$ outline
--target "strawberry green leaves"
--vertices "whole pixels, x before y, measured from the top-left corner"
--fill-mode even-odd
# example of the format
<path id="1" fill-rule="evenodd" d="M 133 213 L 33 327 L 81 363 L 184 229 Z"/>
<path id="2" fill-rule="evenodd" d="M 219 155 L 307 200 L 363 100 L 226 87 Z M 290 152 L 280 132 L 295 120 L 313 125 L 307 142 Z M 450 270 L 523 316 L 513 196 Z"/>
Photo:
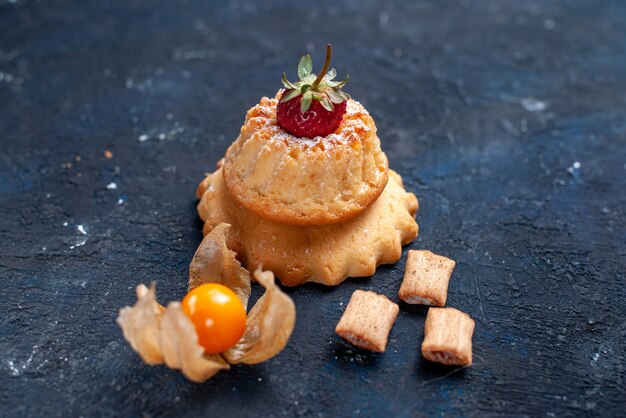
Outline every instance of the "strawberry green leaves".
<path id="1" fill-rule="evenodd" d="M 297 89 L 297 87 L 288 80 L 286 76 L 286 73 L 283 73 L 282 80 L 283 85 L 288 89 Z"/>
<path id="2" fill-rule="evenodd" d="M 288 101 L 301 94 L 301 91 L 298 89 L 293 89 L 288 92 L 288 93 L 283 95 L 281 99 L 282 102 Z"/>
<path id="3" fill-rule="evenodd" d="M 298 75 L 300 79 L 303 79 L 310 75 L 312 71 L 312 65 L 313 67 L 311 55 L 306 54 L 308 55 L 303 56 L 300 61 L 298 67 Z"/>
<path id="4" fill-rule="evenodd" d="M 282 82 L 287 91 L 283 95 L 280 101 L 285 102 L 293 99 L 301 95 L 300 110 L 303 113 L 309 109 L 313 100 L 319 101 L 323 108 L 329 111 L 333 111 L 333 104 L 339 104 L 350 99 L 349 95 L 341 90 L 343 86 L 347 83 L 349 77 L 342 81 L 333 81 L 337 75 L 337 71 L 333 68 L 329 69 L 330 60 L 332 55 L 332 48 L 330 44 L 327 47 L 326 59 L 320 75 L 312 74 L 313 63 L 310 55 L 306 55 L 301 58 L 298 67 L 298 73 L 299 81 L 293 83 L 288 80 L 285 73 L 283 73 Z"/>
<path id="5" fill-rule="evenodd" d="M 309 92 L 304 94 L 301 100 L 301 105 L 300 109 L 302 113 L 306 112 L 309 108 L 312 102 L 313 97 L 311 92 Z"/>

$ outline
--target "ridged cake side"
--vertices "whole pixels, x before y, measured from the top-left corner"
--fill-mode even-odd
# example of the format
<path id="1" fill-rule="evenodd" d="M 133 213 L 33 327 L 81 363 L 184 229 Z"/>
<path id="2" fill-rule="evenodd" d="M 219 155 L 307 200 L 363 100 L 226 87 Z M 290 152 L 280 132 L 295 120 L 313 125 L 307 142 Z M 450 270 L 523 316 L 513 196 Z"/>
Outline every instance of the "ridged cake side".
<path id="1" fill-rule="evenodd" d="M 346 222 L 320 226 L 298 226 L 281 224 L 261 218 L 241 206 L 231 195 L 223 180 L 222 171 L 220 169 L 204 178 L 196 193 L 201 197 L 197 210 L 204 223 L 204 234 L 208 233 L 217 225 L 224 222 L 232 225 L 228 246 L 238 253 L 238 257 L 245 267 L 251 271 L 260 266 L 273 271 L 284 285 L 293 286 L 308 282 L 316 282 L 328 285 L 336 285 L 348 277 L 359 277 L 372 275 L 378 265 L 397 262 L 401 255 L 401 247 L 416 238 L 419 229 L 413 217 L 419 205 L 415 195 L 404 190 L 401 178 L 397 173 L 389 170 L 389 181 L 380 197 L 371 205 L 356 217 Z"/>

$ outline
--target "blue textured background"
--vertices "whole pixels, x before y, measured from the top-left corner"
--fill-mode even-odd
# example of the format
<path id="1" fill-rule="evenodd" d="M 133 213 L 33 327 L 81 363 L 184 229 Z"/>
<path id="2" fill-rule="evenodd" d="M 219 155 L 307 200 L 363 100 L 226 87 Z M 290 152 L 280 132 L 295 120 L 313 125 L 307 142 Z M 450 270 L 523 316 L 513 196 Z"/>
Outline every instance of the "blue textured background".
<path id="1" fill-rule="evenodd" d="M 0 1 L 0 416 L 400 416 L 625 415 L 626 289 L 626 2 L 529 0 L 263 2 L 152 1 Z M 195 210 L 194 188 L 235 139 L 247 108 L 279 89 L 282 70 L 293 76 L 298 59 L 308 49 L 319 66 L 326 41 L 335 44 L 335 67 L 353 78 L 346 89 L 374 115 L 390 163 L 420 200 L 420 237 L 408 248 L 426 248 L 458 260 L 449 291 L 449 304 L 475 317 L 474 367 L 458 371 L 424 362 L 419 353 L 426 309 L 403 305 L 384 355 L 355 350 L 334 335 L 334 327 L 355 288 L 375 289 L 396 301 L 405 259 L 365 279 L 352 279 L 335 288 L 311 285 L 288 290 L 299 308 L 296 329 L 287 349 L 272 361 L 256 366 L 238 366 L 201 385 L 189 383 L 176 371 L 144 365 L 124 341 L 114 320 L 119 308 L 134 301 L 134 285 L 156 281 L 161 302 L 182 298 L 185 291 L 187 266 L 202 236 Z"/>

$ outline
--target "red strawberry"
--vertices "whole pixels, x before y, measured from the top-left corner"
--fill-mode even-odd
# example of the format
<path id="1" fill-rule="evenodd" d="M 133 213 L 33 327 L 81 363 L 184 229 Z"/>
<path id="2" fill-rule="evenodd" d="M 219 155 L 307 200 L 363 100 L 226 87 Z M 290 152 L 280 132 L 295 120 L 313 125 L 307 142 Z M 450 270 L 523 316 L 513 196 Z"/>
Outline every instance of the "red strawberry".
<path id="1" fill-rule="evenodd" d="M 312 101 L 308 110 L 304 112 L 301 111 L 301 102 L 302 96 L 300 95 L 290 100 L 279 103 L 277 110 L 277 120 L 281 127 L 294 136 L 301 137 L 314 138 L 317 136 L 326 136 L 336 131 L 339 126 L 346 111 L 346 101 L 334 105 L 333 110 L 329 111 L 324 108 L 320 101 L 316 100 Z M 283 93 L 283 96 L 290 94 L 290 89 Z"/>
<path id="2" fill-rule="evenodd" d="M 336 131 L 346 111 L 346 104 L 350 96 L 340 89 L 349 79 L 339 82 L 333 81 L 336 75 L 335 69 L 328 70 L 332 53 L 332 46 L 328 44 L 325 63 L 319 75 L 312 74 L 312 58 L 308 55 L 302 57 L 298 66 L 299 81 L 295 83 L 288 82 L 285 73 L 282 80 L 287 90 L 283 92 L 277 108 L 277 120 L 280 126 L 291 134 L 300 137 L 314 138 L 318 136 L 326 136 Z"/>

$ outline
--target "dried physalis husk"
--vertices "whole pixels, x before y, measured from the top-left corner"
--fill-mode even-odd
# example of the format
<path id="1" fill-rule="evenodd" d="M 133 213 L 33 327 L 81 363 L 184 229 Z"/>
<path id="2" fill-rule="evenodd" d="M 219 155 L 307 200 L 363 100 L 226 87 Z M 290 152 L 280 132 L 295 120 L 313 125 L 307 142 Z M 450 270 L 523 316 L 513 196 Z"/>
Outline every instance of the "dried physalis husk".
<path id="1" fill-rule="evenodd" d="M 236 260 L 236 253 L 228 248 L 226 241 L 230 226 L 229 224 L 221 223 L 211 233 L 211 239 L 204 239 L 196 251 L 189 268 L 189 279 L 188 292 L 200 285 L 208 283 L 219 283 L 231 289 L 238 297 L 246 310 L 251 291 L 250 273 Z"/>
<path id="2" fill-rule="evenodd" d="M 163 356 L 160 349 L 159 332 L 159 325 L 164 307 L 156 302 L 156 289 L 154 284 L 149 289 L 144 285 L 139 285 L 136 290 L 137 296 L 137 303 L 132 307 L 126 307 L 122 308 L 117 320 L 123 331 L 124 336 L 131 346 L 141 357 L 144 362 L 148 364 L 159 364 L 163 363 Z"/>
<path id="3" fill-rule="evenodd" d="M 132 307 L 126 307 L 121 310 L 117 320 L 131 346 L 147 364 L 164 364 L 173 369 L 180 369 L 186 377 L 195 382 L 203 382 L 219 371 L 231 367 L 228 362 L 253 364 L 264 361 L 278 354 L 285 346 L 292 332 L 295 321 L 295 307 L 292 300 L 275 284 L 273 272 L 257 270 L 254 275 L 266 291 L 248 314 L 246 330 L 241 340 L 232 348 L 222 355 L 205 355 L 204 350 L 198 343 L 198 338 L 194 325 L 182 310 L 180 303 L 172 302 L 165 308 L 157 303 L 155 285 L 149 289 L 142 285 L 137 286 L 138 302 Z M 250 275 L 235 258 L 235 253 L 227 248 L 226 239 L 230 226 L 226 224 L 221 224 L 203 239 L 190 266 L 190 289 L 205 283 L 220 283 L 232 289 L 246 307 L 250 292 Z"/>
<path id="4" fill-rule="evenodd" d="M 225 358 L 232 364 L 242 363 L 253 364 L 262 362 L 276 355 L 286 346 L 295 325 L 295 306 L 291 298 L 281 291 L 275 282 L 274 274 L 270 271 L 264 271 L 257 269 L 254 274 L 256 279 L 266 290 L 265 294 L 260 298 L 248 314 L 246 330 L 241 340 L 233 347 L 224 353 Z"/>
<path id="5" fill-rule="evenodd" d="M 187 378 L 195 382 L 203 382 L 221 370 L 231 368 L 221 355 L 205 355 L 203 347 L 198 344 L 198 337 L 194 325 L 183 311 L 179 302 L 171 302 L 166 309 L 161 321 L 161 330 L 160 337 L 162 353 L 167 366 L 173 369 L 180 369 Z"/>
<path id="6" fill-rule="evenodd" d="M 198 343 L 198 337 L 193 324 L 182 310 L 179 302 L 173 302 L 166 308 L 157 303 L 154 283 L 149 290 L 144 284 L 137 287 L 138 302 L 132 307 L 126 307 L 122 309 L 117 321 L 123 330 L 124 336 L 131 346 L 147 364 L 164 364 L 173 369 L 180 369 L 187 378 L 195 382 L 203 382 L 221 370 L 231 367 L 220 355 L 204 355 L 204 349 Z"/>

